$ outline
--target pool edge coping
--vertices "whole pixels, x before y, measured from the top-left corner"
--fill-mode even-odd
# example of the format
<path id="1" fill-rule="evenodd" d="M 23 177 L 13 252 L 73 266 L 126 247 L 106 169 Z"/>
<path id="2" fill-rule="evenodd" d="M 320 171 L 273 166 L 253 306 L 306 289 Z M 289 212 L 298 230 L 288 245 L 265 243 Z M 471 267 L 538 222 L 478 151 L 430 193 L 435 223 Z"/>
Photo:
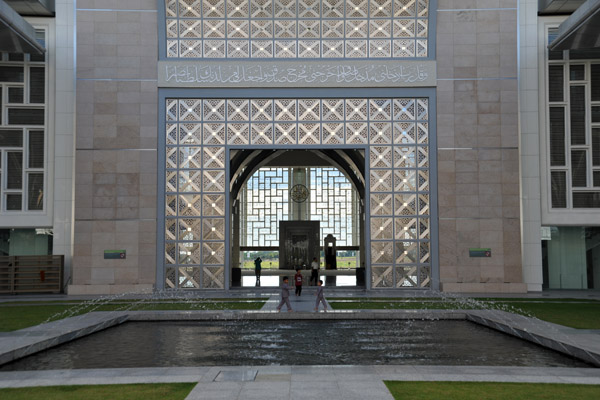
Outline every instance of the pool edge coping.
<path id="1" fill-rule="evenodd" d="M 159 311 L 96 311 L 11 332 L 5 332 L 0 335 L 0 365 L 16 360 L 35 353 L 128 321 L 151 321 L 232 320 L 341 320 L 345 319 L 366 320 L 374 319 L 465 320 L 479 324 L 559 352 L 600 367 L 600 335 L 592 333 L 582 333 L 575 329 L 520 315 L 498 310 L 362 310 L 321 312 L 317 313 L 311 312 L 278 313 L 270 311 Z"/>

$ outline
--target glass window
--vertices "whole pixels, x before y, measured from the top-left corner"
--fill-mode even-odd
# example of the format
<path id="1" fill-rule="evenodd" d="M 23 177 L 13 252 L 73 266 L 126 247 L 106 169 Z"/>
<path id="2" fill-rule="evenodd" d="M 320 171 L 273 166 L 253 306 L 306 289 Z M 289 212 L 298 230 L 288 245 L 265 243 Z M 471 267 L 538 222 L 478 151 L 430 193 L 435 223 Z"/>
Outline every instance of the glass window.
<path id="1" fill-rule="evenodd" d="M 22 189 L 23 169 L 22 156 L 22 152 L 7 152 L 7 180 L 6 189 Z"/>
<path id="2" fill-rule="evenodd" d="M 23 147 L 23 136 L 22 129 L 0 129 L 0 147 Z"/>
<path id="3" fill-rule="evenodd" d="M 29 155 L 28 160 L 29 168 L 44 168 L 44 131 L 39 131 L 29 131 Z"/>
<path id="4" fill-rule="evenodd" d="M 39 228 L 41 229 L 0 229 L 0 256 L 12 256 L 35 255 L 52 255 L 53 238 L 51 229 Z"/>
<path id="5" fill-rule="evenodd" d="M 4 168 L 0 174 L 0 189 L 6 189 L 0 196 L 0 219 L 3 212 L 24 211 L 43 211 L 46 158 L 46 138 L 45 119 L 47 95 L 46 64 L 46 55 L 12 54 L 0 53 L 0 60 L 3 60 L 0 66 L 0 161 L 0 168 Z M 35 38 L 45 47 L 45 30 L 37 29 Z"/>
<path id="6" fill-rule="evenodd" d="M 585 65 L 571 65 L 570 68 L 570 80 L 573 81 L 580 81 L 585 79 Z"/>
<path id="7" fill-rule="evenodd" d="M 43 173 L 29 173 L 28 176 L 28 210 L 43 210 L 44 182 L 44 177 Z"/>
<path id="8" fill-rule="evenodd" d="M 600 289 L 600 227 L 562 227 L 550 227 L 551 234 L 550 240 L 542 241 L 543 255 L 543 274 L 544 288 L 553 289 Z"/>
<path id="9" fill-rule="evenodd" d="M 6 209 L 9 211 L 20 211 L 22 208 L 22 195 L 20 194 L 8 193 L 6 195 Z"/>
<path id="10" fill-rule="evenodd" d="M 45 67 L 30 67 L 30 86 L 29 103 L 45 103 Z"/>
<path id="11" fill-rule="evenodd" d="M 45 113 L 44 109 L 42 109 L 8 108 L 8 125 L 45 125 Z"/>
<path id="12" fill-rule="evenodd" d="M 8 103 L 16 104 L 20 104 L 24 102 L 23 88 L 21 87 L 9 87 L 8 90 Z"/>
<path id="13" fill-rule="evenodd" d="M 564 69 L 562 65 L 549 65 L 549 102 L 562 102 L 564 99 Z"/>
<path id="14" fill-rule="evenodd" d="M 24 82 L 24 68 L 21 66 L 0 66 L 0 82 Z"/>

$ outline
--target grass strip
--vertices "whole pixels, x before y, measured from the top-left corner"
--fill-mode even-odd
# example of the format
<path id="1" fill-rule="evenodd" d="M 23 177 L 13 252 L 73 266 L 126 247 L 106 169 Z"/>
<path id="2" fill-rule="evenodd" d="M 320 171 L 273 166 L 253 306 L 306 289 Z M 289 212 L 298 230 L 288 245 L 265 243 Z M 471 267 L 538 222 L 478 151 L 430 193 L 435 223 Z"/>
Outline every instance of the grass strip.
<path id="1" fill-rule="evenodd" d="M 562 384 L 520 383 L 472 382 L 416 382 L 384 381 L 395 400 L 423 400 L 427 399 L 462 400 L 561 400 L 565 399 L 596 400 L 600 398 L 600 385 Z"/>
<path id="2" fill-rule="evenodd" d="M 64 304 L 73 305 L 94 303 L 111 304 L 129 304 L 138 302 L 153 303 L 165 303 L 176 302 L 180 303 L 193 302 L 232 302 L 241 303 L 246 302 L 265 301 L 269 298 L 259 297 L 255 298 L 242 299 L 238 298 L 177 298 L 143 299 L 128 299 L 124 298 L 120 299 L 101 299 L 103 298 L 92 300 L 60 300 L 42 301 L 38 300 L 24 301 L 10 301 L 0 302 L 0 306 L 11 305 L 37 305 Z"/>
<path id="3" fill-rule="evenodd" d="M 393 300 L 384 300 L 377 298 L 371 298 L 336 301 L 338 298 L 328 298 L 329 303 L 333 309 L 341 310 L 360 309 L 419 309 L 424 310 L 439 309 L 443 310 L 452 309 L 470 310 L 475 309 L 483 309 L 500 310 L 520 314 L 550 322 L 578 329 L 600 329 L 600 302 L 596 301 L 576 302 L 563 302 L 551 301 L 547 302 L 533 301 L 497 301 L 493 300 L 485 301 L 481 300 L 464 302 L 460 301 L 455 302 L 451 301 L 424 301 L 420 299 L 412 299 L 405 301 L 397 299 Z"/>
<path id="4" fill-rule="evenodd" d="M 17 388 L 0 389 L 0 398 L 4 400 L 28 400 L 33 399 L 56 400 L 101 400 L 105 399 L 118 400 L 161 400 L 165 399 L 174 400 L 184 400 L 197 383 L 170 383 L 168 384 L 156 384 L 96 385 L 60 386 Z"/>
<path id="5" fill-rule="evenodd" d="M 511 303 L 510 306 L 541 319 L 545 321 L 578 329 L 600 329 L 600 303 L 592 304 L 564 304 L 556 303 L 552 304 L 534 303 Z"/>
<path id="6" fill-rule="evenodd" d="M 504 302 L 548 302 L 571 303 L 586 303 L 590 302 L 600 303 L 600 301 L 595 299 L 555 298 L 514 298 L 508 297 L 504 298 L 482 297 L 450 297 L 442 299 L 441 297 L 366 297 L 362 298 L 352 297 L 329 297 L 332 301 L 341 300 L 348 301 L 386 301 L 403 302 L 420 301 L 424 302 L 429 301 L 441 302 L 458 303 L 462 301 L 471 302 L 476 302 L 480 301 L 485 302 L 493 301 Z"/>
<path id="7" fill-rule="evenodd" d="M 137 311 L 160 310 L 180 310 L 184 311 L 197 310 L 260 310 L 266 301 L 260 301 L 250 302 L 246 301 L 228 302 L 205 300 L 183 302 L 149 303 L 143 301 L 126 303 L 82 303 L 78 305 L 59 304 L 41 305 L 16 305 L 4 306 L 0 303 L 0 332 L 12 331 L 52 321 L 83 314 L 93 311 Z"/>

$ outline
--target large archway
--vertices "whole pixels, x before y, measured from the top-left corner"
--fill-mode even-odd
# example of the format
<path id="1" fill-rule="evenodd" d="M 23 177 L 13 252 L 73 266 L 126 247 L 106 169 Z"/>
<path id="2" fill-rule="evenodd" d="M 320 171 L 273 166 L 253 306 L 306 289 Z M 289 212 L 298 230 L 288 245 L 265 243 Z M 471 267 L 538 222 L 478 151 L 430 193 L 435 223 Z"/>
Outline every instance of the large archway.
<path id="1" fill-rule="evenodd" d="M 365 149 L 303 149 L 288 148 L 252 150 L 240 149 L 232 150 L 230 158 L 230 198 L 232 222 L 231 236 L 232 286 L 278 286 L 280 276 L 293 274 L 292 270 L 300 267 L 307 276 L 314 256 L 318 259 L 326 285 L 349 286 L 364 285 L 365 243 L 365 184 Z M 254 261 L 257 256 L 263 260 L 262 280 L 254 280 Z M 316 239 L 298 233 L 308 224 L 318 231 Z M 335 246 L 323 247 L 326 236 L 331 241 L 335 240 Z M 297 196 L 297 188 L 303 188 L 303 196 Z M 293 255 L 290 250 L 286 251 L 286 246 L 294 246 Z M 292 238 L 301 245 L 291 243 Z"/>

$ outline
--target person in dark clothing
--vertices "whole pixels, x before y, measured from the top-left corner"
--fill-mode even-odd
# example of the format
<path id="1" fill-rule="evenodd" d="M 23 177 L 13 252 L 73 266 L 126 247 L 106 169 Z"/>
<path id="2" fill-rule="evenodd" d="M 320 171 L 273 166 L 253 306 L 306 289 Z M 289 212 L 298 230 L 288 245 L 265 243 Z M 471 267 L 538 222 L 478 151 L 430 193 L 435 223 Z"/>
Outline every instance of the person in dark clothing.
<path id="1" fill-rule="evenodd" d="M 301 271 L 300 268 L 298 268 L 294 277 L 295 287 L 295 294 L 296 296 L 300 296 L 302 291 L 302 283 L 303 277 L 300 271 Z"/>
<path id="2" fill-rule="evenodd" d="M 255 286 L 260 286 L 260 282 L 261 272 L 262 266 L 261 268 L 262 259 L 259 257 L 257 257 L 254 262 L 255 264 L 255 270 L 256 282 Z"/>

